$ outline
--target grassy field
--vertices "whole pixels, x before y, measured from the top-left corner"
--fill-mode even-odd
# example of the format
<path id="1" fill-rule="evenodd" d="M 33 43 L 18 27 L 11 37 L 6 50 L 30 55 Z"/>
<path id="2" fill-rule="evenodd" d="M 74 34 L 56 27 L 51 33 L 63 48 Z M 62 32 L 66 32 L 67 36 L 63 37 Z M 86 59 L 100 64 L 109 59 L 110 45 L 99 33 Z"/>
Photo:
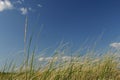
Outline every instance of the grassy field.
<path id="1" fill-rule="evenodd" d="M 32 59 L 26 60 L 29 62 L 25 62 L 25 65 L 22 64 L 20 68 L 16 71 L 14 71 L 15 65 L 9 65 L 8 70 L 12 72 L 5 72 L 5 70 L 2 70 L 4 71 L 0 73 L 0 80 L 120 80 L 120 75 L 119 62 L 119 58 L 115 56 L 117 55 L 109 54 L 108 52 L 108 54 L 97 57 L 92 57 L 87 55 L 76 57 L 71 57 L 71 59 L 69 60 L 61 60 L 61 58 L 55 57 L 59 55 L 56 55 L 43 66 L 45 67 L 39 67 L 35 69 L 34 59 L 33 54 L 31 58 Z M 27 67 L 24 66 L 26 65 Z"/>

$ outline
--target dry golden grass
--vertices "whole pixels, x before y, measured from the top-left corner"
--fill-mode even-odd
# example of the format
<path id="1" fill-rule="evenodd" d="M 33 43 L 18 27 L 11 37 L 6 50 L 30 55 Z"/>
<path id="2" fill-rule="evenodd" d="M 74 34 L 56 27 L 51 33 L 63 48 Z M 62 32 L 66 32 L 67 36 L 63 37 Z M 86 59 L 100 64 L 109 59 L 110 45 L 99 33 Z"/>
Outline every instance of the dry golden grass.
<path id="1" fill-rule="evenodd" d="M 80 61 L 81 59 L 76 60 L 74 59 L 70 61 L 66 62 L 62 61 L 61 63 L 57 63 L 57 64 L 55 63 L 59 60 L 54 60 L 50 62 L 47 63 L 44 67 L 45 68 L 40 68 L 37 70 L 32 69 L 32 68 L 26 71 L 25 70 L 20 72 L 19 71 L 12 73 L 13 72 L 9 73 L 0 73 L 0 80 L 120 80 L 120 72 L 118 63 L 119 61 L 115 58 L 117 57 L 109 56 L 108 55 L 104 57 L 99 57 L 99 59 L 92 59 L 87 57 L 87 60 L 85 57 L 84 60 Z M 79 57 L 77 58 L 81 58 L 83 57 Z"/>

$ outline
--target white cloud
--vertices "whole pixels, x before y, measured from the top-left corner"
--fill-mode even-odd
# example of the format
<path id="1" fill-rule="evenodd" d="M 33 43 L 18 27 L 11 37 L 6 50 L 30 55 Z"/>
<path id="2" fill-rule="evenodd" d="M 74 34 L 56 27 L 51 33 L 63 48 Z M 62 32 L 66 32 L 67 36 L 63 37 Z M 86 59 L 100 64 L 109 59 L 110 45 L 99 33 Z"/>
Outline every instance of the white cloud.
<path id="1" fill-rule="evenodd" d="M 120 43 L 114 42 L 115 43 L 111 43 L 110 46 L 117 49 L 120 49 Z"/>
<path id="2" fill-rule="evenodd" d="M 20 11 L 22 15 L 25 15 L 29 13 L 27 12 L 34 12 L 37 11 L 33 9 L 35 8 L 27 7 L 22 7 L 26 5 L 23 5 L 23 4 L 25 0 L 18 0 L 14 1 L 10 0 L 0 0 L 0 12 L 4 11 L 5 10 L 9 10 L 13 9 L 17 11 Z M 40 4 L 35 4 L 39 7 L 42 7 L 42 5 Z"/>
<path id="3" fill-rule="evenodd" d="M 36 5 L 39 7 L 44 7 L 40 4 Z"/>
<path id="4" fill-rule="evenodd" d="M 22 14 L 22 15 L 26 15 L 28 13 L 28 9 L 23 7 L 24 8 L 20 8 L 20 10 Z"/>
<path id="5" fill-rule="evenodd" d="M 0 12 L 5 11 L 3 10 L 8 10 L 13 9 L 13 7 L 12 3 L 8 0 L 0 0 Z"/>
<path id="6" fill-rule="evenodd" d="M 53 59 L 53 57 L 41 57 L 37 60 L 42 61 L 49 61 Z M 56 58 L 57 60 L 57 57 Z"/>
<path id="7" fill-rule="evenodd" d="M 79 59 L 77 57 L 65 56 L 61 57 L 41 57 L 37 60 L 42 61 L 50 61 L 54 59 L 54 60 L 61 59 L 63 61 L 70 61 L 72 59 Z"/>
<path id="8" fill-rule="evenodd" d="M 69 56 L 63 56 L 62 59 L 63 61 L 67 61 L 71 60 L 71 57 Z"/>

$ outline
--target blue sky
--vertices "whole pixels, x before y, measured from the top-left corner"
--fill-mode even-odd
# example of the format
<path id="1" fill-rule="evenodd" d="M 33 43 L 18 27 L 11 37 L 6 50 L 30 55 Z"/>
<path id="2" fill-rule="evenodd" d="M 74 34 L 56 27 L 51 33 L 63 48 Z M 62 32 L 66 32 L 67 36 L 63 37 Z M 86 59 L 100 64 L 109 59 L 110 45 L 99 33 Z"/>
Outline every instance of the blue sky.
<path id="1" fill-rule="evenodd" d="M 118 0 L 0 0 L 0 63 L 1 63 L 12 56 L 17 55 L 17 52 L 22 51 L 24 48 L 24 30 L 25 20 L 26 14 L 28 17 L 28 29 L 27 34 L 28 38 L 34 31 L 33 44 L 36 39 L 36 36 L 39 32 L 41 28 L 43 25 L 40 37 L 38 40 L 39 52 L 43 49 L 51 47 L 53 50 L 62 40 L 65 42 L 70 42 L 70 44 L 72 44 L 73 49 L 79 48 L 87 39 L 86 45 L 88 46 L 92 46 L 97 39 L 103 34 L 101 39 L 98 42 L 98 48 L 103 48 L 111 46 L 115 48 L 120 48 L 120 42 L 119 44 L 120 38 L 120 4 L 119 6 L 120 1 Z"/>

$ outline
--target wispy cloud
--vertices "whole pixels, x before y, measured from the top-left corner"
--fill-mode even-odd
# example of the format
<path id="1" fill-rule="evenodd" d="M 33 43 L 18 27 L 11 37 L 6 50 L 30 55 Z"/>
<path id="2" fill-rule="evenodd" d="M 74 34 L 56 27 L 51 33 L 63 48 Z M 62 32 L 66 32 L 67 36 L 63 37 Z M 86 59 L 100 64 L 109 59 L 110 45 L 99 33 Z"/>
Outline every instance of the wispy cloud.
<path id="1" fill-rule="evenodd" d="M 115 43 L 111 43 L 110 46 L 111 47 L 118 49 L 120 49 L 120 42 L 113 42 Z"/>
<path id="2" fill-rule="evenodd" d="M 44 7 L 40 4 L 36 5 L 39 7 Z"/>
<path id="3" fill-rule="evenodd" d="M 22 15 L 26 15 L 28 13 L 28 9 L 23 7 L 21 8 L 20 9 Z"/>
<path id="4" fill-rule="evenodd" d="M 16 2 L 16 3 L 21 4 L 23 3 L 21 2 L 23 1 L 19 0 L 17 1 Z"/>
<path id="5" fill-rule="evenodd" d="M 13 7 L 12 3 L 8 0 L 0 0 L 0 12 L 5 11 L 3 10 L 8 10 L 13 9 Z"/>
<path id="6" fill-rule="evenodd" d="M 79 59 L 77 57 L 65 56 L 61 57 L 41 57 L 37 60 L 42 61 L 50 61 L 54 59 L 57 60 L 57 59 L 61 59 L 63 61 L 70 61 L 72 59 Z"/>
<path id="7" fill-rule="evenodd" d="M 24 3 L 24 0 L 16 0 L 15 3 L 22 4 Z"/>

